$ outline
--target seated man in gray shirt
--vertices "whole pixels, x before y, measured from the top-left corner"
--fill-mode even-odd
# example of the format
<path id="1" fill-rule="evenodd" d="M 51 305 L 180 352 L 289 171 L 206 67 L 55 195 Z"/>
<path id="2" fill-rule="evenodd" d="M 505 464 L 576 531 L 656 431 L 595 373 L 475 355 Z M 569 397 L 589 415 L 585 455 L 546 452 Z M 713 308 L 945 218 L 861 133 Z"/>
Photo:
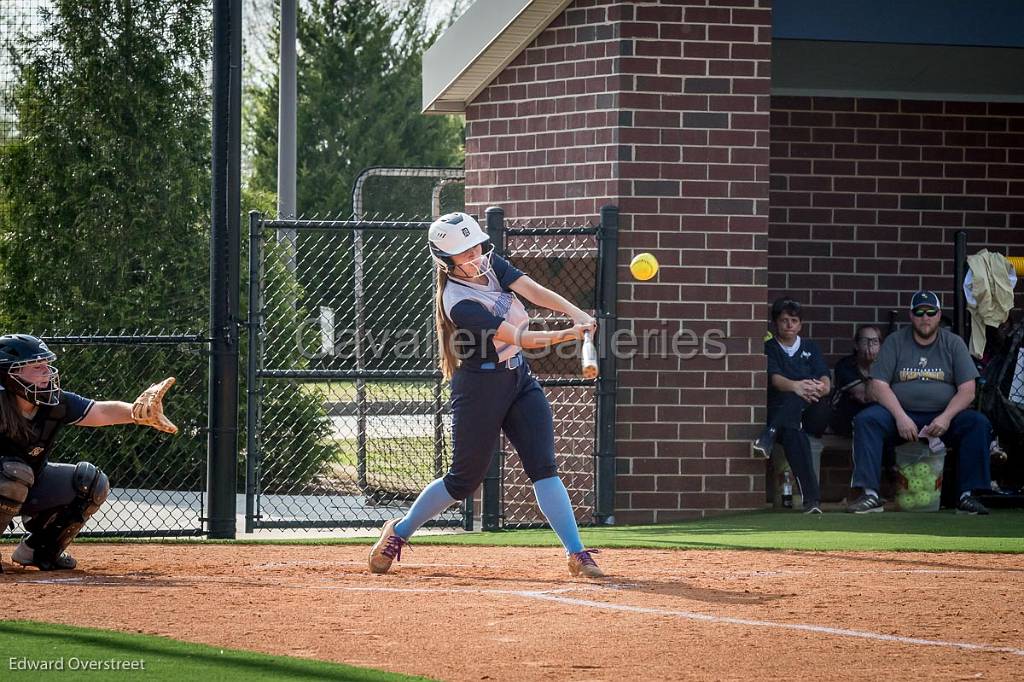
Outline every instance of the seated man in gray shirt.
<path id="1" fill-rule="evenodd" d="M 940 301 L 932 291 L 919 291 L 912 296 L 910 318 L 912 326 L 891 334 L 885 341 L 871 369 L 870 394 L 878 403 L 864 409 L 854 418 L 854 462 L 853 487 L 863 489 L 863 493 L 847 510 L 854 513 L 881 512 L 883 508 L 878 493 L 884 444 L 896 437 L 903 441 L 914 441 L 920 438 L 938 438 L 955 449 L 958 457 L 958 478 L 961 494 L 958 505 L 958 513 L 987 514 L 987 510 L 971 492 L 990 488 L 989 444 L 991 440 L 991 425 L 985 416 L 969 407 L 975 398 L 975 380 L 979 375 L 964 341 L 939 325 Z"/>

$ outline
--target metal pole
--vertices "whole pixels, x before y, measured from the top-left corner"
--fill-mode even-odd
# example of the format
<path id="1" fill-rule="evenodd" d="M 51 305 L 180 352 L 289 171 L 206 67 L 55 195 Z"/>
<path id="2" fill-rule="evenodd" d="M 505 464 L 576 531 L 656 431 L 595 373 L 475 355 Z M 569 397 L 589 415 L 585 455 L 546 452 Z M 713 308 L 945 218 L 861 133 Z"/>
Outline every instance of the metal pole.
<path id="1" fill-rule="evenodd" d="M 438 377 L 432 382 L 434 446 L 434 475 L 436 479 L 444 475 L 444 468 L 443 459 L 444 455 L 443 412 L 443 377 Z M 432 265 L 432 273 L 431 277 L 432 289 L 435 299 L 437 295 L 438 285 L 436 270 Z M 438 348 L 438 339 L 436 326 L 431 325 L 431 339 L 434 349 Z"/>
<path id="2" fill-rule="evenodd" d="M 499 438 L 499 445 L 494 452 L 486 475 L 483 483 L 482 498 L 482 529 L 487 532 L 500 529 L 501 509 L 501 485 L 502 455 Z M 505 255 L 504 228 L 504 210 L 499 207 L 491 207 L 486 209 L 486 228 L 494 248 L 494 253 L 501 256 Z"/>
<path id="3" fill-rule="evenodd" d="M 213 87 L 211 249 L 210 259 L 211 283 L 210 325 L 211 344 L 208 413 L 207 521 L 209 538 L 233 538 L 235 534 L 235 483 L 237 451 L 238 373 L 238 304 L 240 195 L 241 0 L 219 0 L 213 4 Z"/>
<path id="4" fill-rule="evenodd" d="M 431 201 L 431 214 L 435 219 L 441 216 L 441 194 L 445 186 L 458 183 L 464 183 L 464 178 L 459 179 L 455 178 L 442 178 L 433 185 Z"/>
<path id="5" fill-rule="evenodd" d="M 962 338 L 969 343 L 969 335 L 967 327 L 966 296 L 963 290 L 963 284 L 966 272 L 967 231 L 960 230 L 954 234 L 954 279 L 953 294 L 954 298 L 953 319 L 953 331 Z"/>
<path id="6" fill-rule="evenodd" d="M 616 360 L 612 346 L 612 340 L 617 324 L 617 261 L 619 214 L 618 206 L 606 205 L 601 208 L 601 226 L 598 234 L 599 320 L 598 342 L 599 372 L 597 383 L 597 468 L 596 472 L 597 500 L 594 518 L 598 525 L 614 525 L 614 507 L 616 464 L 616 393 L 617 389 Z"/>
<path id="7" fill-rule="evenodd" d="M 365 353 L 365 325 L 364 250 L 362 230 L 353 230 L 353 267 L 354 283 L 355 341 L 356 369 L 360 372 L 366 368 Z M 356 378 L 357 452 L 357 483 L 363 494 L 370 494 L 367 476 L 367 426 L 366 403 L 366 379 Z M 362 215 L 355 215 L 356 220 L 362 219 Z"/>
<path id="8" fill-rule="evenodd" d="M 296 0 L 281 0 L 280 34 L 278 151 L 277 203 L 278 217 L 284 219 L 293 219 L 297 217 L 297 113 Z M 296 250 L 297 234 L 295 229 L 280 229 L 278 233 L 278 241 L 288 243 L 288 272 L 294 272 L 296 267 Z"/>
<path id="9" fill-rule="evenodd" d="M 435 478 L 441 477 L 444 473 L 443 459 L 444 453 L 443 442 L 443 377 L 438 376 L 433 382 L 433 419 L 435 450 L 434 459 Z M 441 179 L 434 184 L 432 193 L 431 216 L 436 219 L 440 216 L 440 196 L 441 188 L 446 184 L 455 180 Z M 436 298 L 438 291 L 437 267 L 431 265 L 431 280 L 433 296 Z M 438 339 L 436 326 L 431 324 L 431 341 L 437 350 Z M 468 523 L 472 523 L 471 517 Z"/>
<path id="10" fill-rule="evenodd" d="M 247 419 L 246 426 L 247 436 L 246 459 L 246 504 L 245 533 L 253 532 L 258 512 L 256 504 L 258 468 L 260 455 L 258 436 L 262 389 L 258 375 L 261 357 L 261 339 L 263 315 L 262 304 L 261 255 L 261 218 L 258 212 L 252 211 L 249 215 L 249 280 L 248 303 L 248 349 L 246 382 L 247 388 Z"/>

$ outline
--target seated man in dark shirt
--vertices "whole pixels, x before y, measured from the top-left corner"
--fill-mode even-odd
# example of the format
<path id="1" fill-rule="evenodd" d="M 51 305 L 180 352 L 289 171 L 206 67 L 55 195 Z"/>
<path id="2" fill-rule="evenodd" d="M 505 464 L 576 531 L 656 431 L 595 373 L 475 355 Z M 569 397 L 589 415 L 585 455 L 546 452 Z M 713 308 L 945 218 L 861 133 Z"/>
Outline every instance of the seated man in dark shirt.
<path id="1" fill-rule="evenodd" d="M 830 391 L 830 372 L 816 343 L 798 336 L 802 328 L 800 303 L 788 298 L 781 298 L 774 302 L 771 313 L 775 331 L 774 337 L 765 342 L 768 376 L 767 427 L 753 444 L 754 453 L 769 458 L 776 440 L 783 446 L 787 460 L 797 479 L 804 502 L 804 510 L 808 513 L 821 513 L 819 483 L 815 474 L 808 435 L 820 436 L 824 432 L 830 411 L 827 396 Z"/>
<path id="2" fill-rule="evenodd" d="M 910 309 L 911 326 L 894 333 L 887 338 L 871 368 L 870 394 L 878 401 L 855 417 L 853 450 L 854 468 L 852 487 L 862 489 L 863 493 L 847 510 L 859 514 L 883 511 L 883 503 L 878 493 L 883 449 L 888 442 L 940 439 L 956 449 L 958 482 L 961 493 L 957 511 L 969 514 L 989 514 L 972 492 L 991 488 L 989 453 L 992 427 L 984 415 L 972 409 L 979 374 L 964 341 L 950 331 L 939 327 L 940 301 L 934 292 L 923 290 L 912 295 Z"/>
<path id="3" fill-rule="evenodd" d="M 848 438 L 852 436 L 852 419 L 867 406 L 874 403 L 874 399 L 868 395 L 868 384 L 871 380 L 870 373 L 871 366 L 878 354 L 882 338 L 880 329 L 876 325 L 867 324 L 858 326 L 854 336 L 854 352 L 838 361 L 834 369 L 836 391 L 832 395 L 832 411 L 831 428 L 834 433 Z"/>

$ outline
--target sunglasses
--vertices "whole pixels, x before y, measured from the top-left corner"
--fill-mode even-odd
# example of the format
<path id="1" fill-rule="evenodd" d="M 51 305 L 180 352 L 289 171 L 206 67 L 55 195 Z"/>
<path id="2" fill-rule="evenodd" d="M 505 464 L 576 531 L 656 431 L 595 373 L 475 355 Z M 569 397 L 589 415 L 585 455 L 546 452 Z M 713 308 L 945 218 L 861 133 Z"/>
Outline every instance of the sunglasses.
<path id="1" fill-rule="evenodd" d="M 935 317 L 940 312 L 936 309 L 927 309 L 921 308 L 913 311 L 913 315 L 916 317 Z"/>

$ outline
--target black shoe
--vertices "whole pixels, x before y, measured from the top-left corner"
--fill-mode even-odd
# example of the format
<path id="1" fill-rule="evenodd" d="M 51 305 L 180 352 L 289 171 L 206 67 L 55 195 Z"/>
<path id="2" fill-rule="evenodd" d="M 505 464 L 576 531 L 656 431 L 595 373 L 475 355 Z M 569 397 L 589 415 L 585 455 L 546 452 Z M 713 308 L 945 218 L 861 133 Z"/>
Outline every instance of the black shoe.
<path id="1" fill-rule="evenodd" d="M 822 515 L 823 513 L 819 505 L 815 504 L 804 508 L 803 513 L 806 515 Z"/>
<path id="2" fill-rule="evenodd" d="M 863 494 L 854 502 L 847 507 L 847 512 L 851 513 L 860 514 L 878 512 L 884 512 L 883 504 L 878 496 Z"/>
<path id="3" fill-rule="evenodd" d="M 988 515 L 990 512 L 975 496 L 969 495 L 960 500 L 957 506 L 957 514 L 982 515 Z"/>
<path id="4" fill-rule="evenodd" d="M 752 449 L 755 455 L 758 455 L 766 459 L 770 458 L 773 449 L 775 444 L 776 434 L 776 427 L 767 427 L 752 444 Z"/>

